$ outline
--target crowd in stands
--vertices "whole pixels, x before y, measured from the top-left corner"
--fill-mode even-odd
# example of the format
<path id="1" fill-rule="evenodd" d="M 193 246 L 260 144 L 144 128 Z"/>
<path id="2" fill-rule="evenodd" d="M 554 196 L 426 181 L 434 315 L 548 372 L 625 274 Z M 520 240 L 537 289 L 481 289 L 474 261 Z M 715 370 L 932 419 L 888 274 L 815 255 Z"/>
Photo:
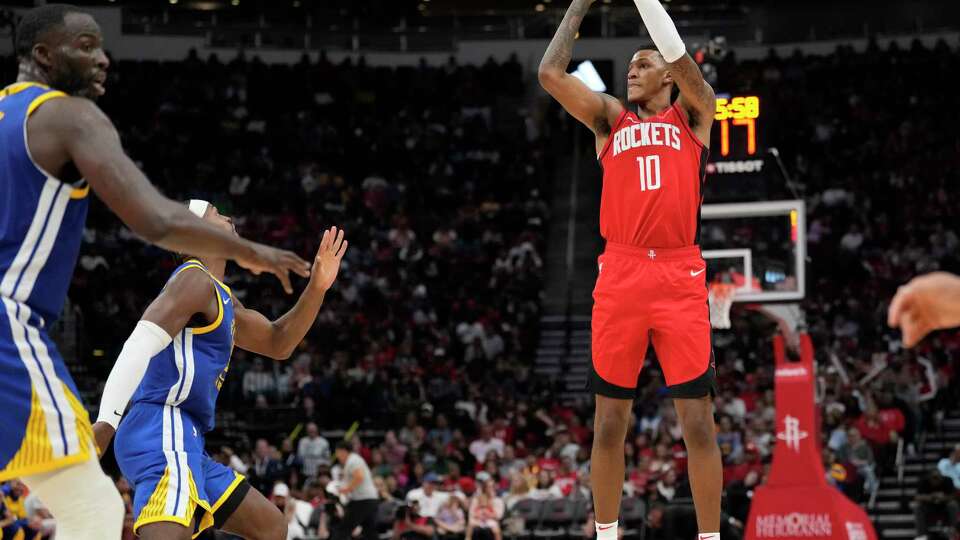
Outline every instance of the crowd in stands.
<path id="1" fill-rule="evenodd" d="M 828 57 L 771 56 L 761 62 L 741 62 L 719 69 L 732 91 L 752 91 L 771 98 L 766 113 L 780 121 L 767 126 L 766 138 L 778 146 L 808 204 L 808 275 L 805 308 L 807 325 L 816 348 L 821 377 L 824 459 L 829 480 L 854 499 L 862 501 L 892 467 L 900 441 L 908 455 L 916 451 L 917 434 L 938 425 L 945 411 L 955 408 L 958 392 L 956 372 L 960 358 L 960 335 L 955 330 L 935 334 L 910 352 L 900 348 L 899 333 L 885 326 L 888 300 L 897 287 L 913 276 L 935 270 L 960 271 L 957 208 L 954 201 L 960 141 L 950 127 L 958 118 L 951 94 L 940 87 L 917 87 L 912 81 L 926 73 L 944 78 L 959 69 L 956 43 L 939 42 L 931 48 L 914 41 L 909 47 L 871 45 L 860 54 L 844 46 Z M 743 362 L 727 397 L 748 399 L 758 380 L 769 379 L 770 361 L 760 344 L 745 341 L 747 319 L 734 320 L 737 338 L 718 334 L 719 341 L 730 340 L 720 370 L 728 370 Z M 773 432 L 753 415 L 736 428 L 746 449 L 752 440 L 761 449 Z M 883 85 L 864 84 L 878 70 L 885 73 Z"/>
<path id="2" fill-rule="evenodd" d="M 353 449 L 369 463 L 383 502 L 398 501 L 385 523 L 394 540 L 455 536 L 502 539 L 535 526 L 523 520 L 525 501 L 568 499 L 584 506 L 577 530 L 591 537 L 589 460 L 592 402 L 562 403 L 550 382 L 532 376 L 543 271 L 546 200 L 555 135 L 579 128 L 552 107 L 539 123 L 524 94 L 529 81 L 518 63 L 386 69 L 306 60 L 295 66 L 268 66 L 254 59 L 224 62 L 193 57 L 178 63 L 120 62 L 113 68 L 105 108 L 118 125 L 129 151 L 164 192 L 183 198 L 200 195 L 214 200 L 244 234 L 307 254 L 316 248 L 322 226 L 341 225 L 353 246 L 315 327 L 289 362 L 277 365 L 236 350 L 219 406 L 229 421 L 239 408 L 246 420 L 216 432 L 215 458 L 235 468 L 286 511 L 293 529 L 325 538 L 338 514 L 326 486 L 340 475 L 326 431 L 338 437 L 358 421 Z M 907 452 L 915 451 L 918 434 L 956 401 L 960 333 L 941 331 L 910 352 L 885 325 L 886 303 L 898 284 L 919 273 L 940 269 L 958 271 L 956 181 L 960 158 L 955 97 L 948 85 L 917 82 L 948 80 L 960 67 L 957 43 L 934 47 L 840 49 L 826 57 L 772 55 L 760 62 L 728 58 L 719 65 L 721 88 L 769 96 L 767 140 L 775 140 L 809 203 L 809 294 L 803 305 L 821 371 L 824 460 L 829 481 L 861 503 L 891 467 L 901 439 Z M 725 521 L 736 531 L 746 519 L 753 488 L 764 481 L 776 437 L 770 328 L 741 312 L 732 330 L 716 333 L 718 438 L 725 466 Z M 71 301 L 84 326 L 83 355 L 102 355 L 90 378 L 101 380 L 131 327 L 177 263 L 157 250 L 143 247 L 102 210 L 93 211 Z M 640 501 L 651 538 L 674 538 L 681 504 L 691 501 L 679 424 L 654 363 L 641 377 L 636 419 L 626 442 L 626 500 Z M 247 305 L 277 315 L 293 302 L 271 282 L 238 273 L 228 277 L 235 294 Z M 290 421 L 276 428 L 267 421 L 284 409 Z M 867 84 L 882 72 L 884 84 Z"/>
<path id="3" fill-rule="evenodd" d="M 540 195 L 551 165 L 534 122 L 521 108 L 522 71 L 517 63 L 387 69 L 307 60 L 293 66 L 269 65 L 241 58 L 227 63 L 193 57 L 178 63 L 120 62 L 112 69 L 111 93 L 103 105 L 120 129 L 127 148 L 152 179 L 173 197 L 209 197 L 243 234 L 308 255 L 317 249 L 321 228 L 338 224 L 352 244 L 334 292 L 328 295 L 318 323 L 289 363 L 279 366 L 236 350 L 231 366 L 231 382 L 221 396 L 221 405 L 251 403 L 263 407 L 295 403 L 327 429 L 348 427 L 355 419 L 367 427 L 385 428 L 403 419 L 396 411 L 427 401 L 441 408 L 470 390 L 446 382 L 495 378 L 525 381 L 523 360 L 537 343 L 546 203 Z M 177 262 L 131 238 L 104 212 L 91 216 L 86 247 L 71 301 L 83 311 L 84 336 L 111 355 L 130 328 L 114 321 L 135 321 Z M 230 274 L 229 283 L 239 300 L 270 315 L 280 315 L 293 304 L 274 283 L 242 273 Z M 172 84 L 155 85 L 158 76 Z"/>
<path id="4" fill-rule="evenodd" d="M 18 539 L 47 538 L 55 531 L 55 520 L 36 495 L 30 494 L 24 484 L 16 479 L 0 486 L 0 539 Z"/>
<path id="5" fill-rule="evenodd" d="M 949 455 L 939 460 L 936 468 L 925 471 L 917 485 L 917 491 L 914 497 L 914 515 L 918 536 L 922 540 L 927 540 L 931 528 L 939 522 L 945 525 L 948 533 L 954 537 L 960 534 L 960 529 L 958 525 L 960 518 L 960 500 L 957 495 L 960 491 L 960 445 L 955 445 Z"/>

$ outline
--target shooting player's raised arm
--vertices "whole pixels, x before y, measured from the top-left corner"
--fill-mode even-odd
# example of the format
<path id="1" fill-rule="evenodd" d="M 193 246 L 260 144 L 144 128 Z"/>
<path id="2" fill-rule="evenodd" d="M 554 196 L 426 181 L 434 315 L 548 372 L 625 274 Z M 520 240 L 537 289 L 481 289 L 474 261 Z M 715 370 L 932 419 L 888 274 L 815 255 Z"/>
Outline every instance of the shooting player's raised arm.
<path id="1" fill-rule="evenodd" d="M 709 145 L 709 131 L 716 108 L 716 99 L 714 91 L 704 79 L 699 67 L 686 51 L 685 45 L 677 32 L 675 24 L 658 0 L 634 0 L 650 36 L 664 60 L 668 64 L 670 73 L 680 90 L 679 103 L 690 118 L 690 123 L 704 144 Z"/>
<path id="2" fill-rule="evenodd" d="M 599 137 L 604 137 L 609 134 L 611 127 L 623 109 L 623 105 L 616 99 L 611 96 L 591 90 L 579 79 L 567 73 L 572 54 L 573 46 L 581 23 L 593 0 L 573 0 L 565 15 L 542 60 L 538 72 L 538 77 L 542 87 L 562 105 L 564 109 L 592 130 Z"/>

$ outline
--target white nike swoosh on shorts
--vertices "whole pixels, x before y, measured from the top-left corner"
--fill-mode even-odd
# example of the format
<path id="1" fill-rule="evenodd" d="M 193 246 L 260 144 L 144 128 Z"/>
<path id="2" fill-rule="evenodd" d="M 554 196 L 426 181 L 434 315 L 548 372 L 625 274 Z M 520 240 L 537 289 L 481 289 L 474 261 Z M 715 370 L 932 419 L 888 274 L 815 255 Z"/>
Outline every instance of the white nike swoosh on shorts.
<path id="1" fill-rule="evenodd" d="M 704 272 L 705 272 L 706 269 L 705 268 L 698 271 L 695 271 L 691 270 L 690 273 L 691 277 L 695 277 L 699 275 Z"/>

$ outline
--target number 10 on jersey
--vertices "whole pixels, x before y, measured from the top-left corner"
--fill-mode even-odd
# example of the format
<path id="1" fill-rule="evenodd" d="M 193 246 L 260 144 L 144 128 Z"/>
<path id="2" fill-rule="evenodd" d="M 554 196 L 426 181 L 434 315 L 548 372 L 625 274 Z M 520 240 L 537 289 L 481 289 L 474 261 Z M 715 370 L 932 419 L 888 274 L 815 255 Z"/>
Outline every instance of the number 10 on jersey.
<path id="1" fill-rule="evenodd" d="M 638 156 L 637 158 L 639 169 L 640 187 L 641 191 L 656 190 L 661 187 L 660 155 Z"/>

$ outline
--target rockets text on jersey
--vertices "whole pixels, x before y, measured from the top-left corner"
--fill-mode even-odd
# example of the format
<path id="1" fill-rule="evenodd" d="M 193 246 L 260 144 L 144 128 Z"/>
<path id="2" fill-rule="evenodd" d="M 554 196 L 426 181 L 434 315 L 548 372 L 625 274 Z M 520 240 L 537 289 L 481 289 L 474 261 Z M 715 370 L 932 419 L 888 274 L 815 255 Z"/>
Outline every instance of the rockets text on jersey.
<path id="1" fill-rule="evenodd" d="M 623 110 L 598 157 L 604 171 L 600 218 L 601 234 L 609 242 L 639 246 L 671 248 L 695 245 L 699 242 L 700 210 L 708 151 L 689 127 L 687 114 L 675 104 L 656 116 L 641 120 L 633 111 Z"/>

